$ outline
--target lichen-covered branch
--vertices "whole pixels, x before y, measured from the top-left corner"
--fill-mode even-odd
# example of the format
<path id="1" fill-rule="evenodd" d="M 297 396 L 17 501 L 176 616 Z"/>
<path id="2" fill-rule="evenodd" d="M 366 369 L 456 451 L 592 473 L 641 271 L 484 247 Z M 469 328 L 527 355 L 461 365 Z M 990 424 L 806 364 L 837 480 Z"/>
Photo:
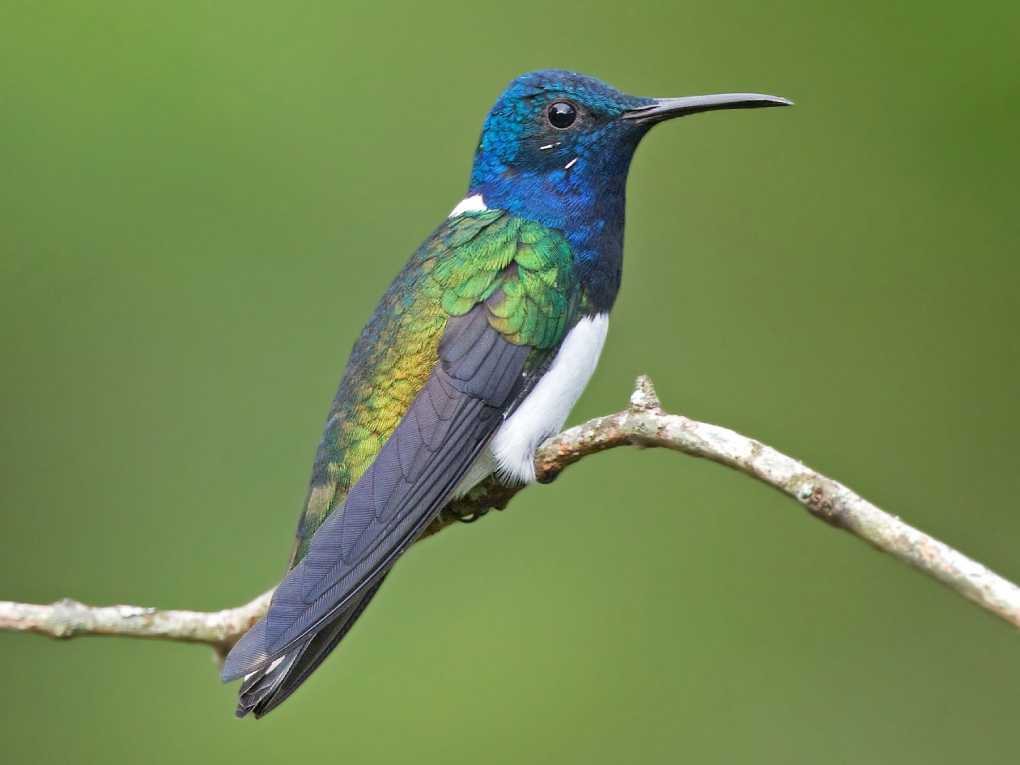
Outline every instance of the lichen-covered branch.
<path id="1" fill-rule="evenodd" d="M 570 465 L 584 457 L 619 446 L 662 447 L 721 463 L 771 486 L 797 501 L 818 519 L 853 534 L 937 580 L 1020 629 L 1020 588 L 954 549 L 885 512 L 841 484 L 766 445 L 725 428 L 664 412 L 648 377 L 640 377 L 626 410 L 589 421 L 545 441 L 536 454 L 536 470 L 540 482 L 549 482 Z M 215 612 L 169 611 L 133 606 L 90 607 L 68 599 L 47 606 L 0 601 L 0 630 L 31 632 L 64 639 L 81 635 L 114 635 L 210 644 L 221 657 L 265 612 L 272 594 L 270 590 L 244 606 Z M 490 479 L 447 507 L 422 536 L 428 536 L 457 521 L 472 521 L 494 508 L 502 510 L 521 488 L 504 486 Z"/>
<path id="2" fill-rule="evenodd" d="M 267 610 L 272 594 L 271 589 L 242 606 L 213 612 L 170 610 L 124 605 L 98 607 L 86 605 L 71 599 L 64 599 L 48 605 L 40 605 L 0 601 L 0 630 L 27 632 L 63 639 L 86 635 L 134 637 L 206 644 L 214 648 L 219 656 L 223 657 L 230 648 Z"/>

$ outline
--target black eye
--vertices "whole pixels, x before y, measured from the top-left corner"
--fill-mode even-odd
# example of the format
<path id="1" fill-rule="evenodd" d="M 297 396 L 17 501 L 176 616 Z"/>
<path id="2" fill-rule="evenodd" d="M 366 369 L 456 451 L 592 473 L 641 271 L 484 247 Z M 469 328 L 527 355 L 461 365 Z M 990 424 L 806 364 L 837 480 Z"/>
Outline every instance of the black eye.
<path id="1" fill-rule="evenodd" d="M 567 102 L 555 102 L 548 107 L 547 116 L 549 122 L 554 128 L 563 129 L 569 128 L 575 122 L 577 115 L 577 110 L 573 105 Z"/>

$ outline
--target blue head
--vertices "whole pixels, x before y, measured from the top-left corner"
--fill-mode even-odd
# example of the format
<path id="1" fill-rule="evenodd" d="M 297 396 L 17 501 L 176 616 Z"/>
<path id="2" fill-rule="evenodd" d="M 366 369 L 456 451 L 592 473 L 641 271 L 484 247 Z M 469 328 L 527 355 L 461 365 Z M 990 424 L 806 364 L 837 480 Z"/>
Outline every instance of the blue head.
<path id="1" fill-rule="evenodd" d="M 668 99 L 629 96 L 594 78 L 556 69 L 527 73 L 514 80 L 502 94 L 485 121 L 472 172 L 470 193 L 482 195 L 486 207 L 503 209 L 563 231 L 571 243 L 582 277 L 586 277 L 593 300 L 608 309 L 619 285 L 622 248 L 626 179 L 632 156 L 641 139 L 653 125 L 670 118 L 712 109 L 783 105 L 789 103 L 783 99 L 755 94 L 729 94 Z"/>

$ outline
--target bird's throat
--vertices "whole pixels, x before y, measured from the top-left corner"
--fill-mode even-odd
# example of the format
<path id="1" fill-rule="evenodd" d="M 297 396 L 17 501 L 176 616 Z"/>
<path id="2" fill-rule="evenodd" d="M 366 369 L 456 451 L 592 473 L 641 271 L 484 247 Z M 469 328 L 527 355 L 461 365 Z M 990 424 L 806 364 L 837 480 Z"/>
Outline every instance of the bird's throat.
<path id="1" fill-rule="evenodd" d="M 602 313 L 610 311 L 620 284 L 625 208 L 625 187 L 627 168 L 623 167 L 608 175 L 592 176 L 592 169 L 582 157 L 570 167 L 554 172 L 531 173 L 506 170 L 479 181 L 477 176 L 464 203 L 480 195 L 486 208 L 507 210 L 513 214 L 539 223 L 562 232 L 570 244 L 575 265 L 594 313 Z"/>

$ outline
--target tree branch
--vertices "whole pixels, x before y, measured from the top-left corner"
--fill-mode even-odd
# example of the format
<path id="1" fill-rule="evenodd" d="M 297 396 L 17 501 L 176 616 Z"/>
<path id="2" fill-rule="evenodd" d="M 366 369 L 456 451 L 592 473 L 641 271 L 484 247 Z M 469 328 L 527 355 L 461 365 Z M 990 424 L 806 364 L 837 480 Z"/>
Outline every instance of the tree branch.
<path id="1" fill-rule="evenodd" d="M 274 590 L 269 590 L 243 606 L 212 612 L 170 610 L 124 605 L 94 607 L 66 598 L 49 605 L 40 605 L 0 601 L 0 630 L 34 633 L 64 639 L 87 635 L 131 637 L 168 640 L 211 645 L 221 660 L 237 640 L 263 616 L 268 608 Z"/>
<path id="2" fill-rule="evenodd" d="M 881 510 L 841 484 L 766 445 L 725 428 L 664 412 L 649 378 L 640 376 L 627 409 L 571 428 L 544 442 L 535 456 L 538 481 L 548 484 L 570 465 L 584 457 L 619 446 L 662 447 L 718 462 L 767 484 L 796 500 L 818 519 L 849 532 L 937 580 L 1014 626 L 1020 629 L 1020 588 L 945 544 Z M 67 598 L 47 606 L 0 601 L 0 630 L 32 632 L 58 638 L 69 638 L 81 635 L 112 635 L 170 640 L 211 645 L 220 657 L 266 612 L 273 591 L 268 591 L 243 606 L 216 612 L 177 611 L 131 606 L 90 607 Z M 458 521 L 474 521 L 493 508 L 503 509 L 522 487 L 506 487 L 489 478 L 462 498 L 450 504 L 421 536 L 427 537 Z"/>

